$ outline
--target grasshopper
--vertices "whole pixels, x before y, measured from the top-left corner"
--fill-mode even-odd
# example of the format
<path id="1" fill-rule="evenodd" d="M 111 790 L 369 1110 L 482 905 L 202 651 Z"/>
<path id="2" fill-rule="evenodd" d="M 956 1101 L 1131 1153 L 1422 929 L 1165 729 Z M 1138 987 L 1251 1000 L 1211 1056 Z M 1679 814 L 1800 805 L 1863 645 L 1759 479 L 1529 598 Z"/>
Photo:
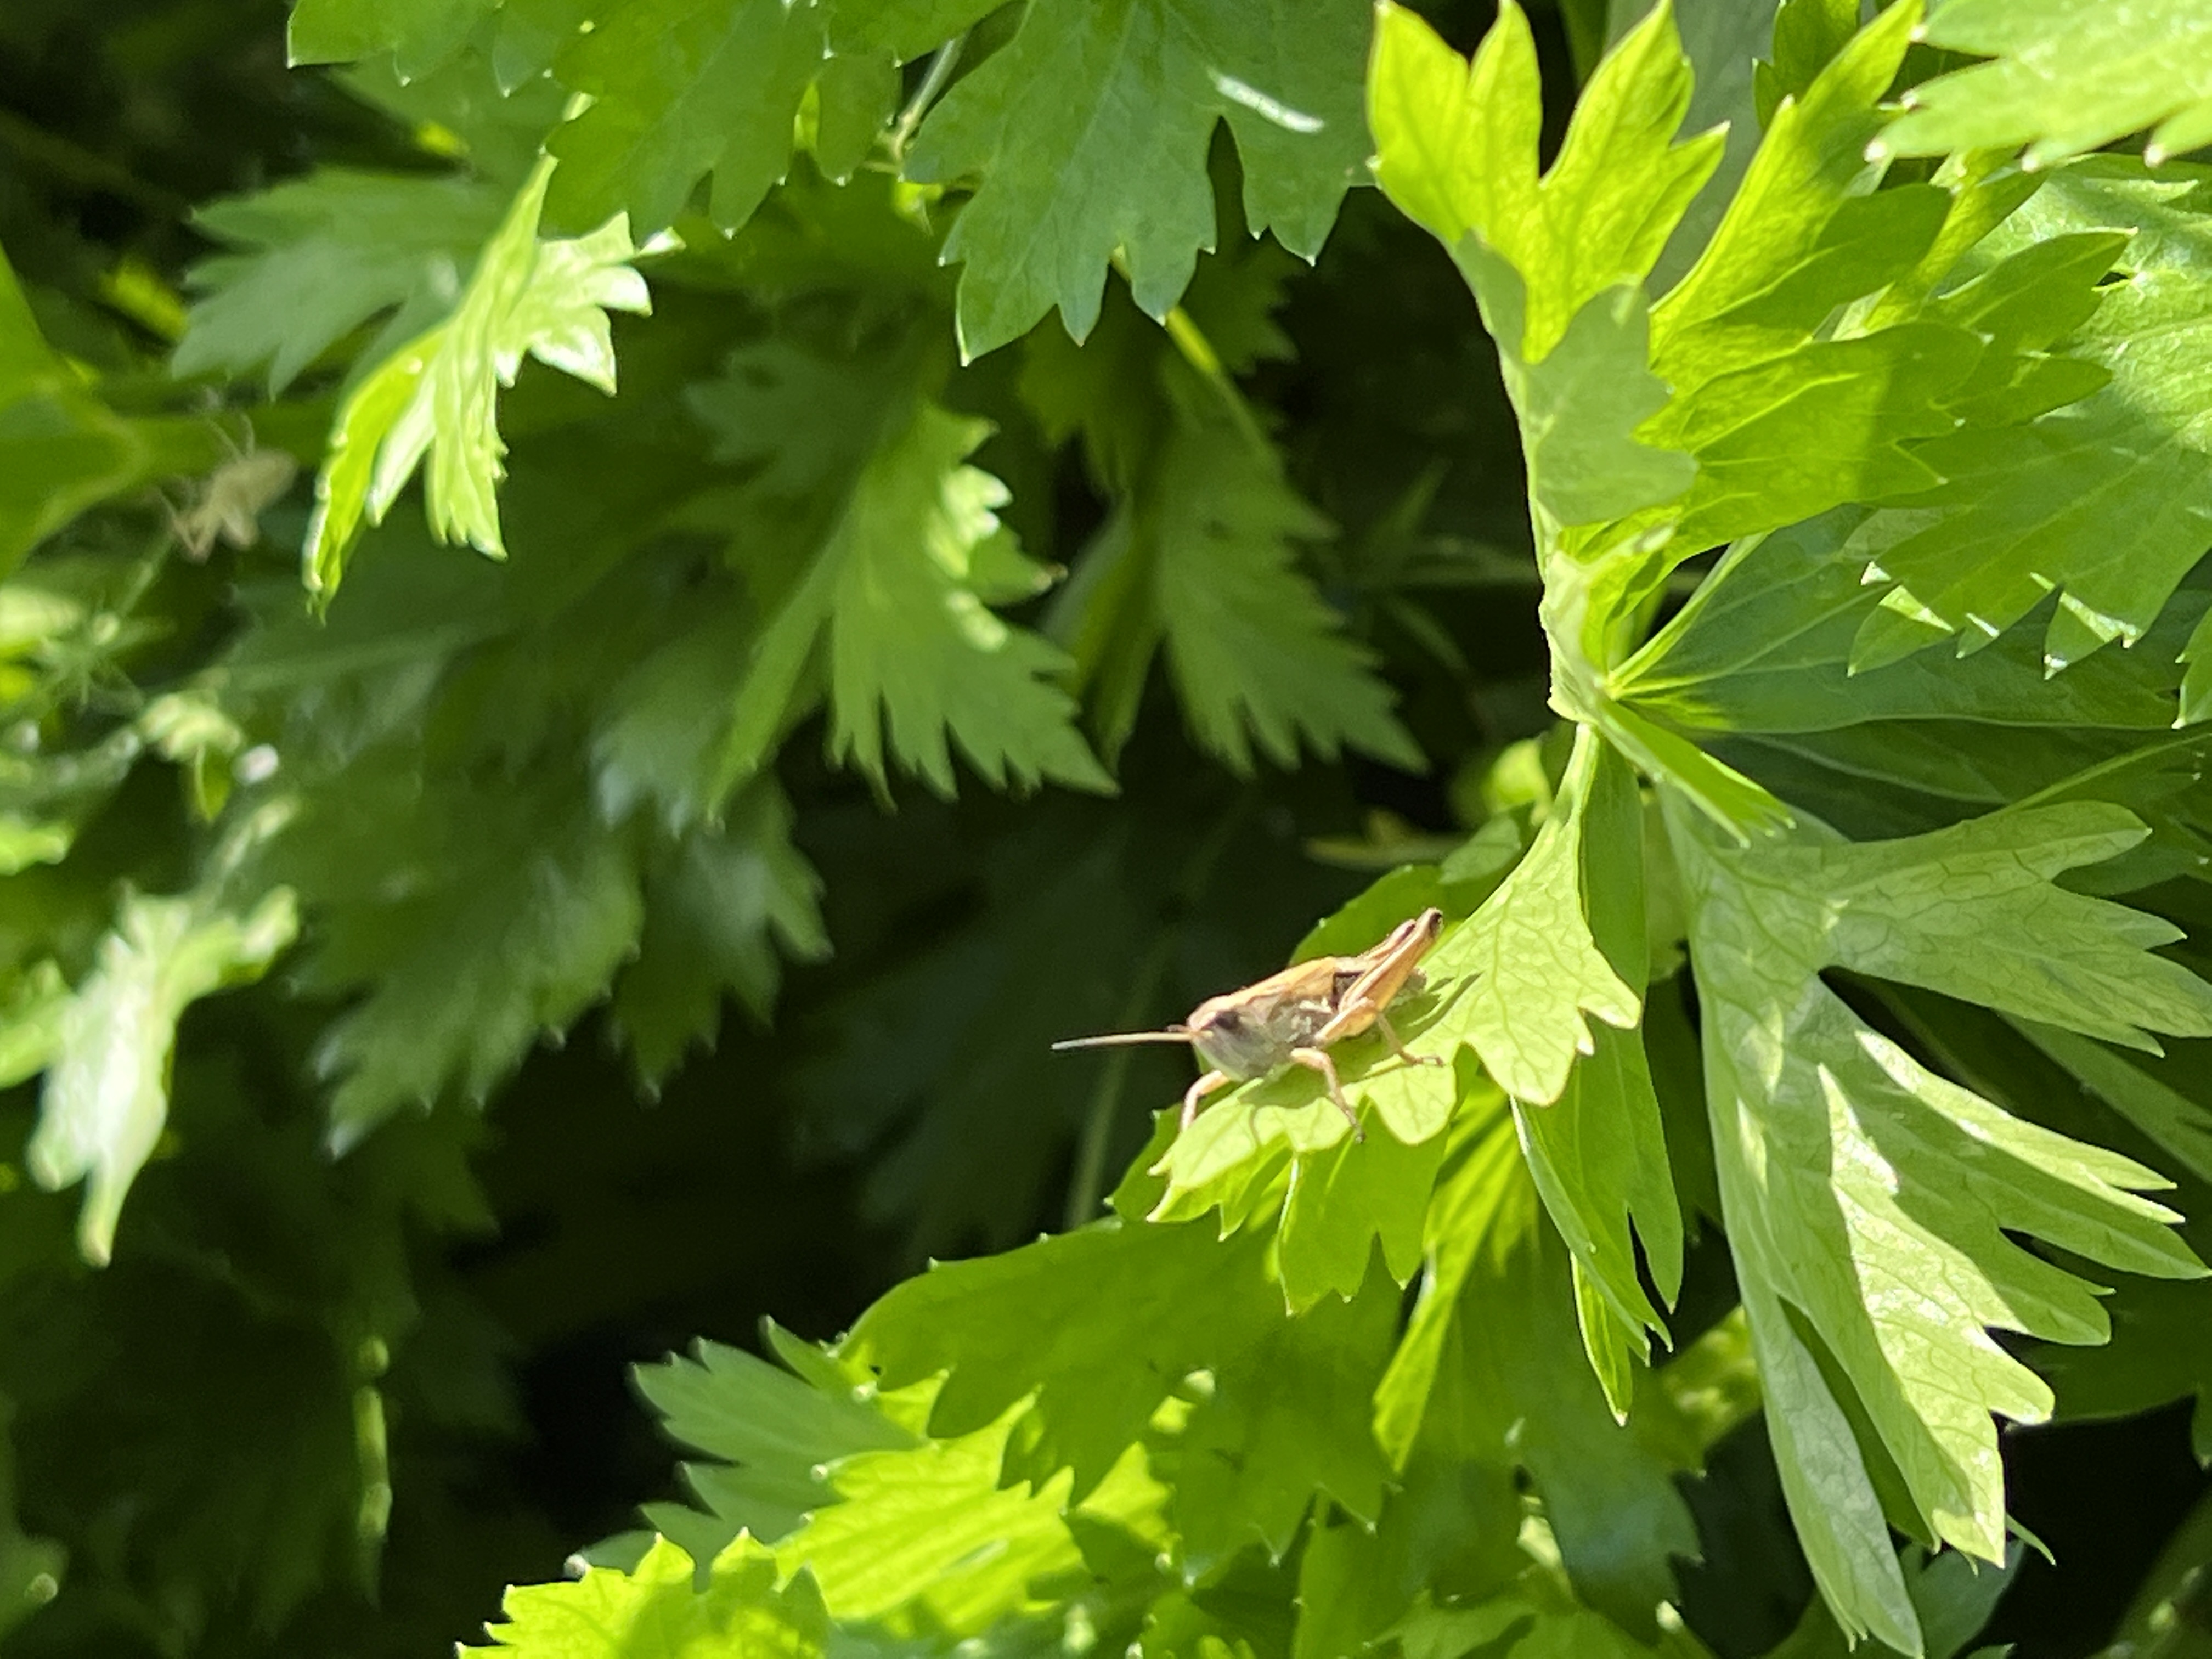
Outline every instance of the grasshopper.
<path id="1" fill-rule="evenodd" d="M 1396 1056 L 1410 1063 L 1443 1065 L 1441 1058 L 1407 1052 L 1387 1018 L 1387 1009 L 1400 996 L 1421 988 L 1419 963 L 1440 936 L 1443 913 L 1432 907 L 1395 927 L 1385 939 L 1358 956 L 1316 957 L 1254 983 L 1204 1001 L 1183 1022 L 1155 1030 L 1114 1033 L 1053 1043 L 1054 1050 L 1152 1042 L 1188 1042 L 1208 1068 L 1183 1096 L 1179 1127 L 1188 1129 L 1206 1097 L 1233 1083 L 1261 1078 L 1295 1063 L 1323 1077 L 1332 1100 L 1351 1125 L 1355 1139 L 1364 1139 L 1358 1115 L 1344 1095 L 1329 1047 L 1375 1027 Z"/>
<path id="2" fill-rule="evenodd" d="M 184 508 L 168 505 L 172 529 L 188 558 L 196 562 L 206 560 L 218 538 L 240 551 L 254 546 L 260 538 L 258 515 L 288 490 L 297 471 L 297 462 L 283 451 L 254 449 L 250 444 L 243 452 L 231 445 L 231 455 L 191 492 Z"/>

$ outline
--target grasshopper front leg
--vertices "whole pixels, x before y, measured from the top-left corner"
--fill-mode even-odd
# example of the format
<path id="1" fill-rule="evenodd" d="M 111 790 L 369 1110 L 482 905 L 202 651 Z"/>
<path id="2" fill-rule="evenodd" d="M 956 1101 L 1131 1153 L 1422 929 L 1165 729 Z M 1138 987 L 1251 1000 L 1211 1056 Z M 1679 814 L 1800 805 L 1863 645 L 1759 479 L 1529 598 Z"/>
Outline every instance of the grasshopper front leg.
<path id="1" fill-rule="evenodd" d="M 1229 1085 L 1232 1080 L 1225 1073 L 1217 1069 L 1209 1071 L 1194 1081 L 1183 1097 L 1179 1125 L 1180 1130 L 1188 1130 L 1193 1123 L 1206 1097 Z"/>
<path id="2" fill-rule="evenodd" d="M 1293 1049 L 1290 1057 L 1294 1062 L 1319 1073 L 1325 1080 L 1331 1099 L 1350 1125 L 1355 1141 L 1364 1141 L 1364 1130 L 1358 1115 L 1343 1093 L 1338 1074 L 1332 1058 L 1325 1049 L 1308 1047 Z"/>

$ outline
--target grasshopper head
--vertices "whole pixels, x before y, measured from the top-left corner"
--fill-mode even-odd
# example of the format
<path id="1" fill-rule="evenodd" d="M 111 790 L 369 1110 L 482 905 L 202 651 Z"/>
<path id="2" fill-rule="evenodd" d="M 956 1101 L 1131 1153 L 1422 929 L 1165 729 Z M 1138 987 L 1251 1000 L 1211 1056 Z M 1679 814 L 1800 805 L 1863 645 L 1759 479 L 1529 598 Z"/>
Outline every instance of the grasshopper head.
<path id="1" fill-rule="evenodd" d="M 1297 1038 L 1286 1036 L 1272 1010 L 1256 1007 L 1234 995 L 1204 1002 L 1190 1017 L 1187 1024 L 1194 1047 L 1206 1065 L 1240 1081 L 1264 1076 L 1286 1062 Z"/>

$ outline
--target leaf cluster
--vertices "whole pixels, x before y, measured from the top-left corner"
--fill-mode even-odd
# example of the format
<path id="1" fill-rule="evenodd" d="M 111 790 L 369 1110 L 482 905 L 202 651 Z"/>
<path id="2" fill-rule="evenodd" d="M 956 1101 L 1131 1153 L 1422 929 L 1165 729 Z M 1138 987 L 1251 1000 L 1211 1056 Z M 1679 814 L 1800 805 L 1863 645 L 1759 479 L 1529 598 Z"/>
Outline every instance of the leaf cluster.
<path id="1" fill-rule="evenodd" d="M 411 1651 L 488 1627 L 489 1650 L 578 1659 L 1117 1650 L 1158 1659 L 1964 1651 L 2033 1577 L 2002 1431 L 2195 1402 L 2194 1450 L 2212 1455 L 2204 1249 L 2212 1240 L 2212 960 L 2208 326 L 2207 33 L 2188 5 L 1845 4 L 1375 9 L 1346 1 L 300 0 L 282 40 L 227 0 L 137 0 L 127 25 L 35 0 L 1 22 L 0 471 L 0 1638 L 13 1652 Z M 1282 962 L 1358 953 L 1431 907 L 1444 927 L 1405 997 L 1331 1052 L 1356 1128 L 1305 1067 L 1243 1080 L 1178 1129 L 1179 1072 L 1158 1048 L 1054 1058 L 1055 1038 L 1151 1029 Z M 2158 1641 L 2193 1617 L 2202 1516 L 2158 1559 L 2086 1568 L 2141 1590 L 2081 1640 Z M 86 108 L 18 113 L 27 66 L 86 60 Z M 635 1401 L 560 1390 L 704 1334 L 635 1372 Z M 170 113 L 100 136 L 95 105 Z M 280 125 L 215 112 L 298 98 Z"/>

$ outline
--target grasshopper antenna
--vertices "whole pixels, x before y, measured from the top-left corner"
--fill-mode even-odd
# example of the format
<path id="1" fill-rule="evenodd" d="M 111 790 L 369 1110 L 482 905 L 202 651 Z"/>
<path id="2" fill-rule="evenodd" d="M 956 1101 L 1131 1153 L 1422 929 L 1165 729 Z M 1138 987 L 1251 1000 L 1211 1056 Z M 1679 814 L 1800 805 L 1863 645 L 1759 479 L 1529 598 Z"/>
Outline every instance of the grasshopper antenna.
<path id="1" fill-rule="evenodd" d="M 1191 1042 L 1194 1034 L 1186 1027 L 1172 1026 L 1160 1030 L 1116 1033 L 1063 1040 L 1051 1044 L 1054 1052 L 1095 1047 L 1131 1045 L 1158 1042 Z"/>

